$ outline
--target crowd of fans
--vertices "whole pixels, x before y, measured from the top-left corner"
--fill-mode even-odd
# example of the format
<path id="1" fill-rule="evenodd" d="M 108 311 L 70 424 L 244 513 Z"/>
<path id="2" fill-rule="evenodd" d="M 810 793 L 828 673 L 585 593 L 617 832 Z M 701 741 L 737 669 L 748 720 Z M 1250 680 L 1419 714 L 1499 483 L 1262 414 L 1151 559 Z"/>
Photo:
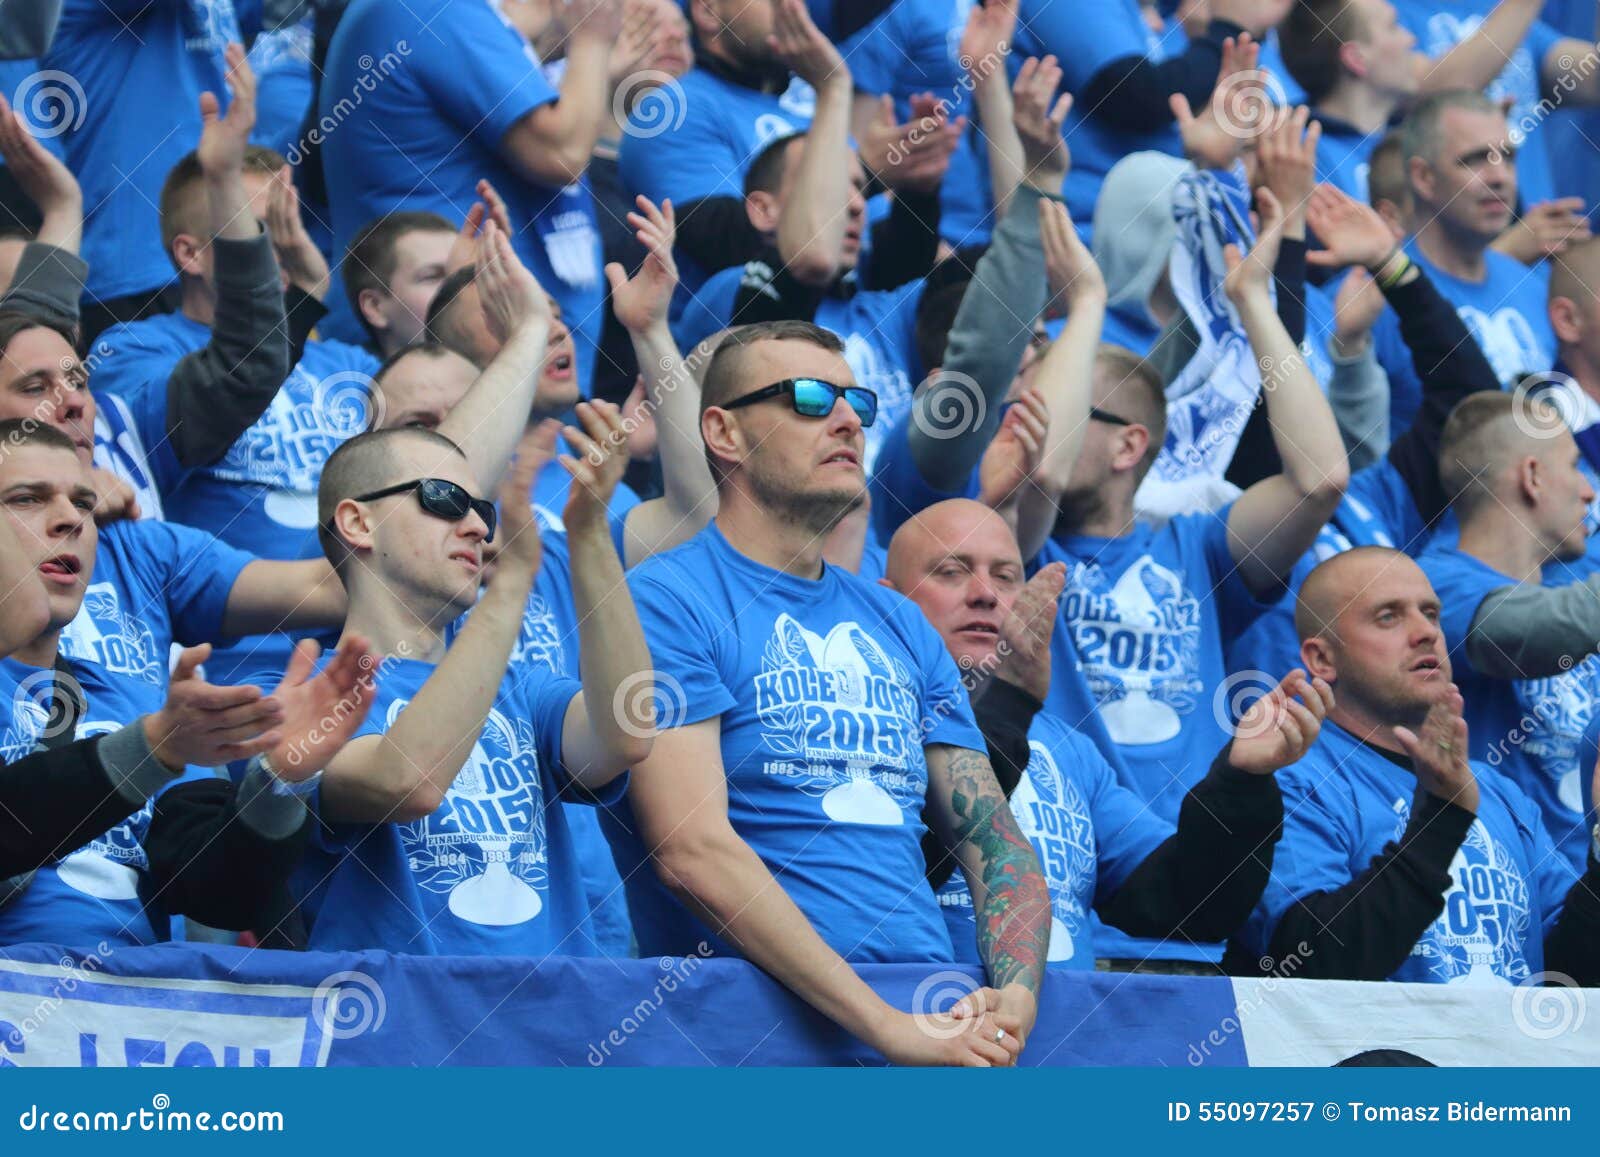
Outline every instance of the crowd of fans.
<path id="1" fill-rule="evenodd" d="M 1293 957 L 1296 976 L 1435 983 L 1600 982 L 1600 826 L 1592 829 L 1600 708 L 1600 253 L 1588 221 L 1600 166 L 1600 57 L 1593 4 L 1510 0 L 46 0 L 0 14 L 0 947 L 236 939 L 266 947 L 458 955 L 740 955 L 896 1063 L 1011 1064 L 1028 1040 L 1047 967 L 1248 974 Z M 988 983 L 945 1012 L 954 1033 L 885 1004 L 851 964 L 979 964 Z"/>

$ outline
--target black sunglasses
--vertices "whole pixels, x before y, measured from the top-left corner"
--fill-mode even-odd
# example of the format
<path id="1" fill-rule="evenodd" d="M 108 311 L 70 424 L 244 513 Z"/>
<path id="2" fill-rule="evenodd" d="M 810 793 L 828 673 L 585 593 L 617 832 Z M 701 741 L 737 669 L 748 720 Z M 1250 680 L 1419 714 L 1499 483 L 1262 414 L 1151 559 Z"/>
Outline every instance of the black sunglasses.
<path id="1" fill-rule="evenodd" d="M 354 497 L 354 501 L 366 502 L 415 490 L 422 508 L 428 513 L 448 521 L 459 522 L 471 512 L 476 512 L 487 527 L 485 542 L 493 540 L 497 524 L 497 511 L 493 502 L 472 496 L 468 490 L 453 482 L 436 478 L 420 478 Z"/>
<path id="2" fill-rule="evenodd" d="M 1130 420 L 1092 406 L 1087 413 L 1091 420 L 1097 420 L 1107 424 L 1126 427 L 1137 424 Z"/>
<path id="3" fill-rule="evenodd" d="M 722 408 L 732 410 L 785 394 L 789 394 L 795 412 L 805 417 L 826 418 L 832 411 L 837 401 L 842 397 L 856 414 L 863 428 L 872 426 L 877 418 L 878 396 L 873 390 L 858 386 L 842 387 L 815 378 L 795 378 L 778 382 L 726 403 Z"/>

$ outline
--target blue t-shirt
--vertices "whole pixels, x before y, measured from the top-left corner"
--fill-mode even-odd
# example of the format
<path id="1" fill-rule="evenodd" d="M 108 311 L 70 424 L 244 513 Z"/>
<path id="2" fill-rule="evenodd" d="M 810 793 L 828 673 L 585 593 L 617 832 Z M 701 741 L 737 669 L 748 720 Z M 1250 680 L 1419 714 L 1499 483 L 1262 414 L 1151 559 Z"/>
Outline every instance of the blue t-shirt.
<path id="1" fill-rule="evenodd" d="M 1508 118 L 1511 128 L 1511 142 L 1518 148 L 1517 163 L 1521 200 L 1524 206 L 1551 199 L 1557 194 L 1546 134 L 1539 129 L 1546 112 L 1539 107 L 1543 93 L 1541 75 L 1544 59 L 1561 38 L 1561 33 L 1539 19 L 1511 54 L 1505 68 L 1484 92 L 1497 103 L 1508 98 L 1513 102 Z M 1499 0 L 1393 0 L 1399 21 L 1417 36 L 1419 50 L 1437 60 L 1458 44 L 1473 36 Z M 1593 194 L 1589 189 L 1570 189 L 1571 194 Z"/>
<path id="2" fill-rule="evenodd" d="M 532 496 L 532 504 L 546 542 L 549 543 L 549 532 L 564 533 L 563 513 L 573 478 L 557 460 L 552 460 L 536 475 Z M 624 527 L 628 513 L 641 502 L 639 495 L 624 483 L 619 482 L 607 507 L 613 538 L 621 558 L 626 558 L 624 543 Z"/>
<path id="3" fill-rule="evenodd" d="M 506 200 L 518 255 L 560 304 L 577 348 L 579 383 L 588 388 L 601 328 L 605 291 L 599 235 L 587 179 L 563 188 L 542 187 L 519 176 L 498 152 L 507 132 L 529 112 L 556 101 L 559 95 L 527 41 L 488 0 L 355 0 L 343 15 L 330 47 L 320 91 L 319 120 L 336 124 L 323 154 L 336 251 L 341 254 L 363 224 L 396 209 L 435 211 L 453 221 L 462 219 L 475 201 L 477 181 L 488 178 Z"/>
<path id="4" fill-rule="evenodd" d="M 950 940 L 933 894 L 924 884 L 923 813 L 930 784 L 923 746 L 940 743 L 986 752 L 955 663 L 920 611 L 901 595 L 830 566 L 814 581 L 767 568 L 735 550 L 714 523 L 684 545 L 646 561 L 630 572 L 629 582 L 651 649 L 658 683 L 658 723 L 679 727 L 719 716 L 730 822 L 829 945 L 848 960 L 860 962 L 953 961 Z M 682 954 L 721 942 L 661 887 L 631 824 L 603 816 L 625 878 L 641 955 Z"/>
<path id="5" fill-rule="evenodd" d="M 400 953 L 438 955 L 587 955 L 591 946 L 581 930 L 588 912 L 579 868 L 558 796 L 570 786 L 560 763 L 563 719 L 580 685 L 531 662 L 507 671 L 474 749 L 453 782 L 441 807 L 427 818 L 408 823 L 319 825 L 292 886 L 307 914 L 312 950 L 383 949 Z M 358 735 L 384 734 L 435 670 L 435 664 L 389 657 L 382 661 L 374 704 Z"/>
<path id="6" fill-rule="evenodd" d="M 1039 567 L 1059 560 L 1067 565 L 1067 579 L 1052 643 L 1053 679 L 1045 709 L 1069 726 L 1084 729 L 1085 721 L 1098 716 L 1130 783 L 1160 819 L 1175 824 L 1184 794 L 1205 775 L 1216 755 L 1231 738 L 1231 719 L 1213 702 L 1224 681 L 1223 642 L 1241 632 L 1269 605 L 1255 599 L 1240 577 L 1227 544 L 1229 506 L 1216 513 L 1179 516 L 1158 530 L 1141 523 L 1128 535 L 1111 538 L 1076 536 L 1049 540 L 1035 561 Z"/>
<path id="7" fill-rule="evenodd" d="M 968 69 L 960 62 L 960 38 L 975 0 L 900 0 L 876 21 L 839 46 L 858 92 L 893 96 L 898 123 L 910 121 L 910 97 L 927 92 L 944 101 L 948 121 L 966 115 L 970 122 L 955 150 L 940 189 L 940 234 L 956 248 L 987 243 L 994 223 L 985 139 L 976 118 Z"/>
<path id="8" fill-rule="evenodd" d="M 164 506 L 160 494 L 176 485 L 183 475 L 169 438 L 164 436 L 151 453 L 147 448 L 138 423 L 127 403 L 116 395 L 97 392 L 93 458 L 94 466 L 110 471 L 130 486 L 136 495 L 142 519 L 164 519 Z"/>
<path id="9" fill-rule="evenodd" d="M 1131 873 L 1176 829 L 1153 815 L 1140 798 L 1118 782 L 1116 774 L 1091 741 L 1044 712 L 1036 715 L 1029 733 L 1030 761 L 1009 802 L 1014 816 L 1036 852 L 1049 889 L 1052 917 L 1048 963 L 1075 969 L 1094 969 L 1096 952 L 1090 917 L 1092 905 L 1115 894 Z M 958 960 L 977 963 L 974 901 L 959 869 L 937 894 Z"/>
<path id="10" fill-rule="evenodd" d="M 370 376 L 379 363 L 366 349 L 341 343 L 311 341 L 264 413 L 217 462 L 190 471 L 162 496 L 168 518 L 211 532 L 223 542 L 268 559 L 296 560 L 322 557 L 316 533 L 316 491 L 322 467 L 337 445 L 366 429 L 371 413 Z M 110 328 L 95 345 L 102 359 L 96 371 L 96 386 L 126 401 L 146 446 L 166 441 L 167 381 L 179 359 L 209 343 L 210 329 L 180 314 L 168 314 Z M 292 637 L 279 633 L 216 649 L 206 669 L 214 682 L 239 683 L 280 676 L 292 647 Z"/>
<path id="11" fill-rule="evenodd" d="M 880 542 L 887 543 L 902 524 L 921 511 L 939 502 L 953 498 L 975 499 L 980 491 L 978 469 L 974 467 L 961 489 L 948 493 L 940 491 L 925 480 L 915 462 L 909 443 L 910 415 L 888 430 L 882 441 L 870 480 L 872 498 L 871 517 L 873 532 Z"/>
<path id="12" fill-rule="evenodd" d="M 1310 551 L 1297 563 L 1288 580 L 1289 595 L 1265 610 L 1257 620 L 1227 645 L 1228 671 L 1243 678 L 1246 672 L 1256 676 L 1263 686 L 1269 686 L 1301 663 L 1299 638 L 1294 621 L 1295 598 L 1307 576 L 1322 561 L 1355 546 L 1385 546 L 1416 555 L 1432 540 L 1402 475 L 1386 457 L 1354 474 L 1345 495 L 1328 525 L 1324 527 Z"/>
<path id="13" fill-rule="evenodd" d="M 1153 132 L 1130 135 L 1116 132 L 1097 120 L 1081 96 L 1090 80 L 1109 63 L 1128 57 L 1148 57 L 1157 61 L 1182 48 L 1185 42 L 1180 26 L 1170 21 L 1167 33 L 1156 35 L 1146 24 L 1137 0 L 1104 0 L 1091 4 L 1064 3 L 1059 0 L 1023 0 L 1009 64 L 1013 77 L 1027 58 L 1055 54 L 1063 71 L 1062 88 L 1078 97 L 1065 123 L 1063 133 L 1072 155 L 1072 166 L 1062 189 L 1066 204 L 1080 232 L 1087 237 L 1101 185 L 1115 163 L 1135 151 L 1157 151 L 1181 157 L 1183 147 L 1174 124 Z"/>
<path id="14" fill-rule="evenodd" d="M 68 658 L 89 660 L 115 674 L 148 683 L 161 693 L 167 688 L 169 655 L 173 642 L 190 645 L 219 640 L 227 601 L 240 572 L 255 559 L 204 532 L 175 523 L 144 520 L 117 522 L 101 530 L 93 573 L 79 613 L 61 634 L 60 649 Z"/>
<path id="15" fill-rule="evenodd" d="M 815 108 L 815 93 L 809 84 L 796 78 L 781 96 L 747 88 L 697 67 L 678 80 L 681 95 L 668 111 L 665 124 L 639 118 L 649 115 L 660 118 L 662 107 L 645 101 L 622 137 L 618 161 L 623 187 L 632 193 L 645 195 L 658 204 L 669 197 L 678 208 L 708 197 L 744 198 L 743 179 L 750 164 L 769 141 L 809 128 Z M 679 254 L 680 287 L 674 302 L 674 315 L 684 307 L 714 269 L 708 269 Z"/>
<path id="16" fill-rule="evenodd" d="M 860 290 L 824 295 L 811 321 L 839 336 L 845 345 L 844 356 L 858 385 L 876 391 L 879 403 L 878 417 L 873 426 L 865 430 L 865 468 L 870 478 L 891 431 L 909 415 L 912 394 L 922 375 L 915 342 L 916 315 L 924 283 L 918 279 L 889 290 Z M 729 325 L 744 270 L 735 266 L 712 275 L 688 303 L 673 329 L 680 348 L 687 349 Z"/>
<path id="17" fill-rule="evenodd" d="M 143 843 L 153 811 L 153 799 L 124 821 L 64 857 L 40 868 L 24 893 L 0 910 L 0 945 L 42 942 L 77 947 L 104 943 L 117 947 L 155 944 L 168 938 L 168 919 L 158 906 L 147 910 L 139 896 L 148 862 Z M 119 675 L 86 660 L 74 659 L 70 666 L 87 706 L 75 729 L 75 738 L 83 739 L 114 732 L 163 706 L 165 689 L 146 680 Z M 0 762 L 10 763 L 33 752 L 45 727 L 55 679 L 54 669 L 33 667 L 13 659 L 0 660 Z M 209 772 L 192 768 L 173 783 L 209 778 Z"/>
<path id="18" fill-rule="evenodd" d="M 68 163 L 82 186 L 86 213 L 82 255 L 89 267 L 86 297 L 98 301 L 156 289 L 174 280 L 175 273 L 162 243 L 157 207 L 163 183 L 174 164 L 198 144 L 201 126 L 197 109 L 200 93 L 211 91 L 226 105 L 224 49 L 228 41 L 242 42 L 241 29 L 253 32 L 260 22 L 260 0 L 65 0 L 53 44 L 42 64 L 72 78 L 62 84 L 74 112 L 70 130 L 61 137 Z"/>
<path id="19" fill-rule="evenodd" d="M 1537 809 L 1514 784 L 1481 763 L 1472 765 L 1481 793 L 1477 817 L 1452 862 L 1443 911 L 1415 943 L 1407 960 L 1388 978 L 1397 981 L 1437 983 L 1522 982 L 1543 970 L 1543 941 L 1555 925 L 1575 875 L 1539 823 Z M 1330 721 L 1325 722 L 1318 740 L 1298 763 L 1276 773 L 1284 804 L 1284 829 L 1274 855 L 1273 871 L 1263 899 L 1238 937 L 1253 955 L 1264 954 L 1283 914 L 1296 901 L 1311 894 L 1334 891 L 1352 882 L 1406 828 L 1417 789 L 1416 776 Z"/>
<path id="20" fill-rule="evenodd" d="M 1481 673 L 1472 666 L 1465 645 L 1471 623 L 1484 599 L 1494 590 L 1515 586 L 1515 580 L 1454 547 L 1436 544 L 1418 559 L 1441 602 L 1441 627 L 1451 650 L 1452 670 L 1465 702 L 1471 757 L 1485 762 L 1497 774 L 1510 778 L 1540 809 L 1547 832 L 1576 872 L 1582 872 L 1589 845 L 1588 830 L 1583 822 L 1582 781 L 1593 774 L 1593 766 L 1583 767 L 1578 758 L 1582 735 L 1600 700 L 1600 660 L 1592 657 L 1553 677 L 1522 680 L 1499 679 Z"/>
<path id="21" fill-rule="evenodd" d="M 512 672 L 527 664 L 541 666 L 561 677 L 580 673 L 579 629 L 573 596 L 570 555 L 565 532 L 541 529 L 543 558 L 524 612 L 520 631 L 507 666 Z M 564 802 L 562 807 L 578 864 L 582 870 L 583 888 L 591 914 L 587 935 L 600 955 L 619 957 L 631 954 L 632 933 L 624 889 L 600 826 L 596 809 L 586 803 Z M 464 626 L 470 612 L 452 625 L 451 638 Z"/>
<path id="22" fill-rule="evenodd" d="M 299 162 L 306 116 L 313 98 L 314 86 L 311 68 L 312 29 L 309 17 L 302 22 L 259 35 L 250 47 L 248 59 L 257 79 L 257 120 L 251 135 L 252 142 L 283 154 L 293 165 Z"/>
<path id="23" fill-rule="evenodd" d="M 40 75 L 44 65 L 36 58 L 0 60 L 0 92 L 29 127 L 31 133 L 48 152 L 60 159 L 66 159 L 60 136 L 70 130 L 81 104 L 43 99 L 53 90 L 71 94 L 70 86 L 52 85 L 51 78 Z"/>
<path id="24" fill-rule="evenodd" d="M 1364 205 L 1370 203 L 1370 156 L 1385 134 L 1385 130 L 1367 134 L 1344 121 L 1318 115 L 1324 128 L 1315 160 L 1316 181 L 1333 185 Z"/>

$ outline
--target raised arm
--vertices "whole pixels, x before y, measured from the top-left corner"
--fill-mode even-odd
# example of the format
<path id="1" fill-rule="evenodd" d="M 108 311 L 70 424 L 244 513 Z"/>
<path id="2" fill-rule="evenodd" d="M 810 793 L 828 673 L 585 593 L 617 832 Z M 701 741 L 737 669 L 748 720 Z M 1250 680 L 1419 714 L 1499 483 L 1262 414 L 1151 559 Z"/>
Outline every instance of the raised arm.
<path id="1" fill-rule="evenodd" d="M 620 704 L 646 701 L 653 676 L 651 657 L 610 529 L 609 501 L 628 464 L 627 434 L 617 407 L 605 402 L 585 403 L 576 408 L 582 430 L 568 426 L 565 436 L 579 456 L 559 459 L 573 477 L 563 515 L 570 552 L 574 607 L 579 625 L 580 668 L 584 692 L 570 704 L 563 725 L 562 759 L 568 777 L 585 788 L 598 789 L 650 754 L 655 720 L 620 708 Z"/>
<path id="2" fill-rule="evenodd" d="M 1476 31 L 1438 58 L 1419 57 L 1416 64 L 1421 94 L 1457 89 L 1483 90 L 1496 79 L 1521 45 L 1542 9 L 1542 0 L 1501 0 L 1483 20 Z"/>
<path id="3" fill-rule="evenodd" d="M 222 623 L 224 637 L 271 633 L 275 631 L 337 628 L 343 623 L 348 605 L 347 593 L 330 563 L 321 558 L 293 561 L 258 559 L 243 567 L 229 590 Z"/>
<path id="4" fill-rule="evenodd" d="M 328 765 L 321 789 L 321 817 L 330 822 L 355 823 L 410 822 L 436 812 L 476 744 L 508 664 L 543 552 L 529 498 L 535 468 L 532 458 L 518 461 L 498 493 L 501 516 L 497 537 L 504 536 L 493 579 L 438 666 L 384 734 L 355 739 Z"/>
<path id="5" fill-rule="evenodd" d="M 678 276 L 672 251 L 675 235 L 675 214 L 670 201 L 658 207 L 641 195 L 628 219 L 648 253 L 637 274 L 630 279 L 615 262 L 606 267 L 613 311 L 630 335 L 657 430 L 657 451 L 661 465 L 663 494 L 628 511 L 625 524 L 625 565 L 632 566 L 689 538 L 707 525 L 718 509 L 716 492 L 699 431 L 700 388 L 684 364 L 666 321 Z"/>
<path id="6" fill-rule="evenodd" d="M 1051 916 L 1048 890 L 1033 848 L 1019 828 L 986 755 L 966 748 L 934 743 L 925 749 L 929 778 L 927 814 L 937 836 L 953 851 L 972 894 L 978 929 L 978 948 L 991 986 L 1000 993 L 1000 1014 L 1020 1020 L 1019 1032 L 1024 1042 L 1034 1023 L 1048 949 Z"/>
<path id="7" fill-rule="evenodd" d="M 779 0 L 774 23 L 774 48 L 779 58 L 816 90 L 815 114 L 802 144 L 790 190 L 777 229 L 777 250 L 789 274 L 804 285 L 829 285 L 839 273 L 849 216 L 846 210 L 852 191 L 848 159 L 852 90 L 850 74 L 837 50 L 812 22 L 802 0 Z"/>
<path id="8" fill-rule="evenodd" d="M 77 254 L 81 251 L 84 209 L 81 188 L 69 168 L 33 137 L 26 121 L 0 95 L 0 156 L 4 157 L 6 168 L 21 190 L 41 212 L 41 222 L 34 238 L 36 242 Z"/>
<path id="9" fill-rule="evenodd" d="M 1084 246 L 1063 205 L 1058 202 L 1041 202 L 1041 222 L 1048 264 L 1057 271 L 1067 309 L 1067 322 L 1036 371 L 1035 385 L 1046 398 L 1049 414 L 1049 435 L 1032 485 L 1022 486 L 1017 513 L 1017 533 L 1023 558 L 1033 558 L 1049 536 L 1056 518 L 1056 502 L 1066 489 L 1083 441 L 1093 394 L 1094 370 L 1108 298 L 1104 280 L 1088 249 Z"/>
<path id="10" fill-rule="evenodd" d="M 1242 256 L 1233 244 L 1224 250 L 1228 268 L 1223 288 L 1236 309 L 1260 369 L 1274 441 L 1283 464 L 1283 473 L 1254 484 L 1232 506 L 1228 522 L 1229 550 L 1248 588 L 1260 596 L 1278 589 L 1296 561 L 1307 551 L 1340 502 L 1349 481 L 1349 465 L 1338 426 L 1317 381 L 1278 316 L 1269 290 L 1284 221 L 1282 207 L 1265 187 L 1257 192 L 1261 216 L 1260 236 L 1250 254 Z"/>
<path id="11" fill-rule="evenodd" d="M 821 937 L 729 820 L 719 716 L 660 733 L 650 756 L 633 767 L 628 794 L 641 839 L 664 886 L 697 917 L 744 956 L 816 1010 L 899 1064 L 1007 1065 L 1016 1052 L 992 1041 L 998 1026 L 986 1016 L 973 1032 L 924 1033 L 912 1017 L 886 1004 Z M 907 888 L 924 886 L 921 880 L 907 880 Z"/>
<path id="12" fill-rule="evenodd" d="M 282 290 L 270 239 L 252 214 L 243 181 L 244 156 L 255 121 L 255 79 L 240 45 L 229 45 L 226 53 L 231 101 L 225 117 L 214 93 L 203 93 L 199 101 L 203 126 L 197 151 L 207 197 L 209 238 L 215 255 L 216 301 L 208 345 L 180 359 L 169 377 L 167 391 L 168 431 L 179 463 L 189 467 L 215 462 L 265 412 L 291 369 Z"/>
<path id="13" fill-rule="evenodd" d="M 622 26 L 622 0 L 578 0 L 567 6 L 572 29 L 568 37 L 564 71 L 557 100 L 529 111 L 506 132 L 499 145 L 500 156 L 524 179 L 538 185 L 562 189 L 583 177 L 605 122 L 611 96 L 610 55 Z"/>
<path id="14" fill-rule="evenodd" d="M 478 477 L 489 486 L 499 486 L 528 421 L 545 353 L 551 315 L 545 292 L 514 252 L 504 231 L 491 219 L 484 222 L 477 241 L 475 279 L 489 331 L 502 343 L 500 350 L 439 427 L 439 431 L 461 446 Z"/>

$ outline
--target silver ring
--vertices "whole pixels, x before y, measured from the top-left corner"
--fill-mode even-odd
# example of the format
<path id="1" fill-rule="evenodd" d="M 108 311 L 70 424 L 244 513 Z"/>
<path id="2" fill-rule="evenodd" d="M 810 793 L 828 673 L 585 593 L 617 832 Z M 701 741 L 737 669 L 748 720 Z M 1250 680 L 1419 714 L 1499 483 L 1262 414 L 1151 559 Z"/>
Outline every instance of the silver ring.
<path id="1" fill-rule="evenodd" d="M 998 1028 L 994 1039 L 994 1043 L 1001 1043 L 1004 1039 L 1007 1031 L 1002 1028 Z"/>

